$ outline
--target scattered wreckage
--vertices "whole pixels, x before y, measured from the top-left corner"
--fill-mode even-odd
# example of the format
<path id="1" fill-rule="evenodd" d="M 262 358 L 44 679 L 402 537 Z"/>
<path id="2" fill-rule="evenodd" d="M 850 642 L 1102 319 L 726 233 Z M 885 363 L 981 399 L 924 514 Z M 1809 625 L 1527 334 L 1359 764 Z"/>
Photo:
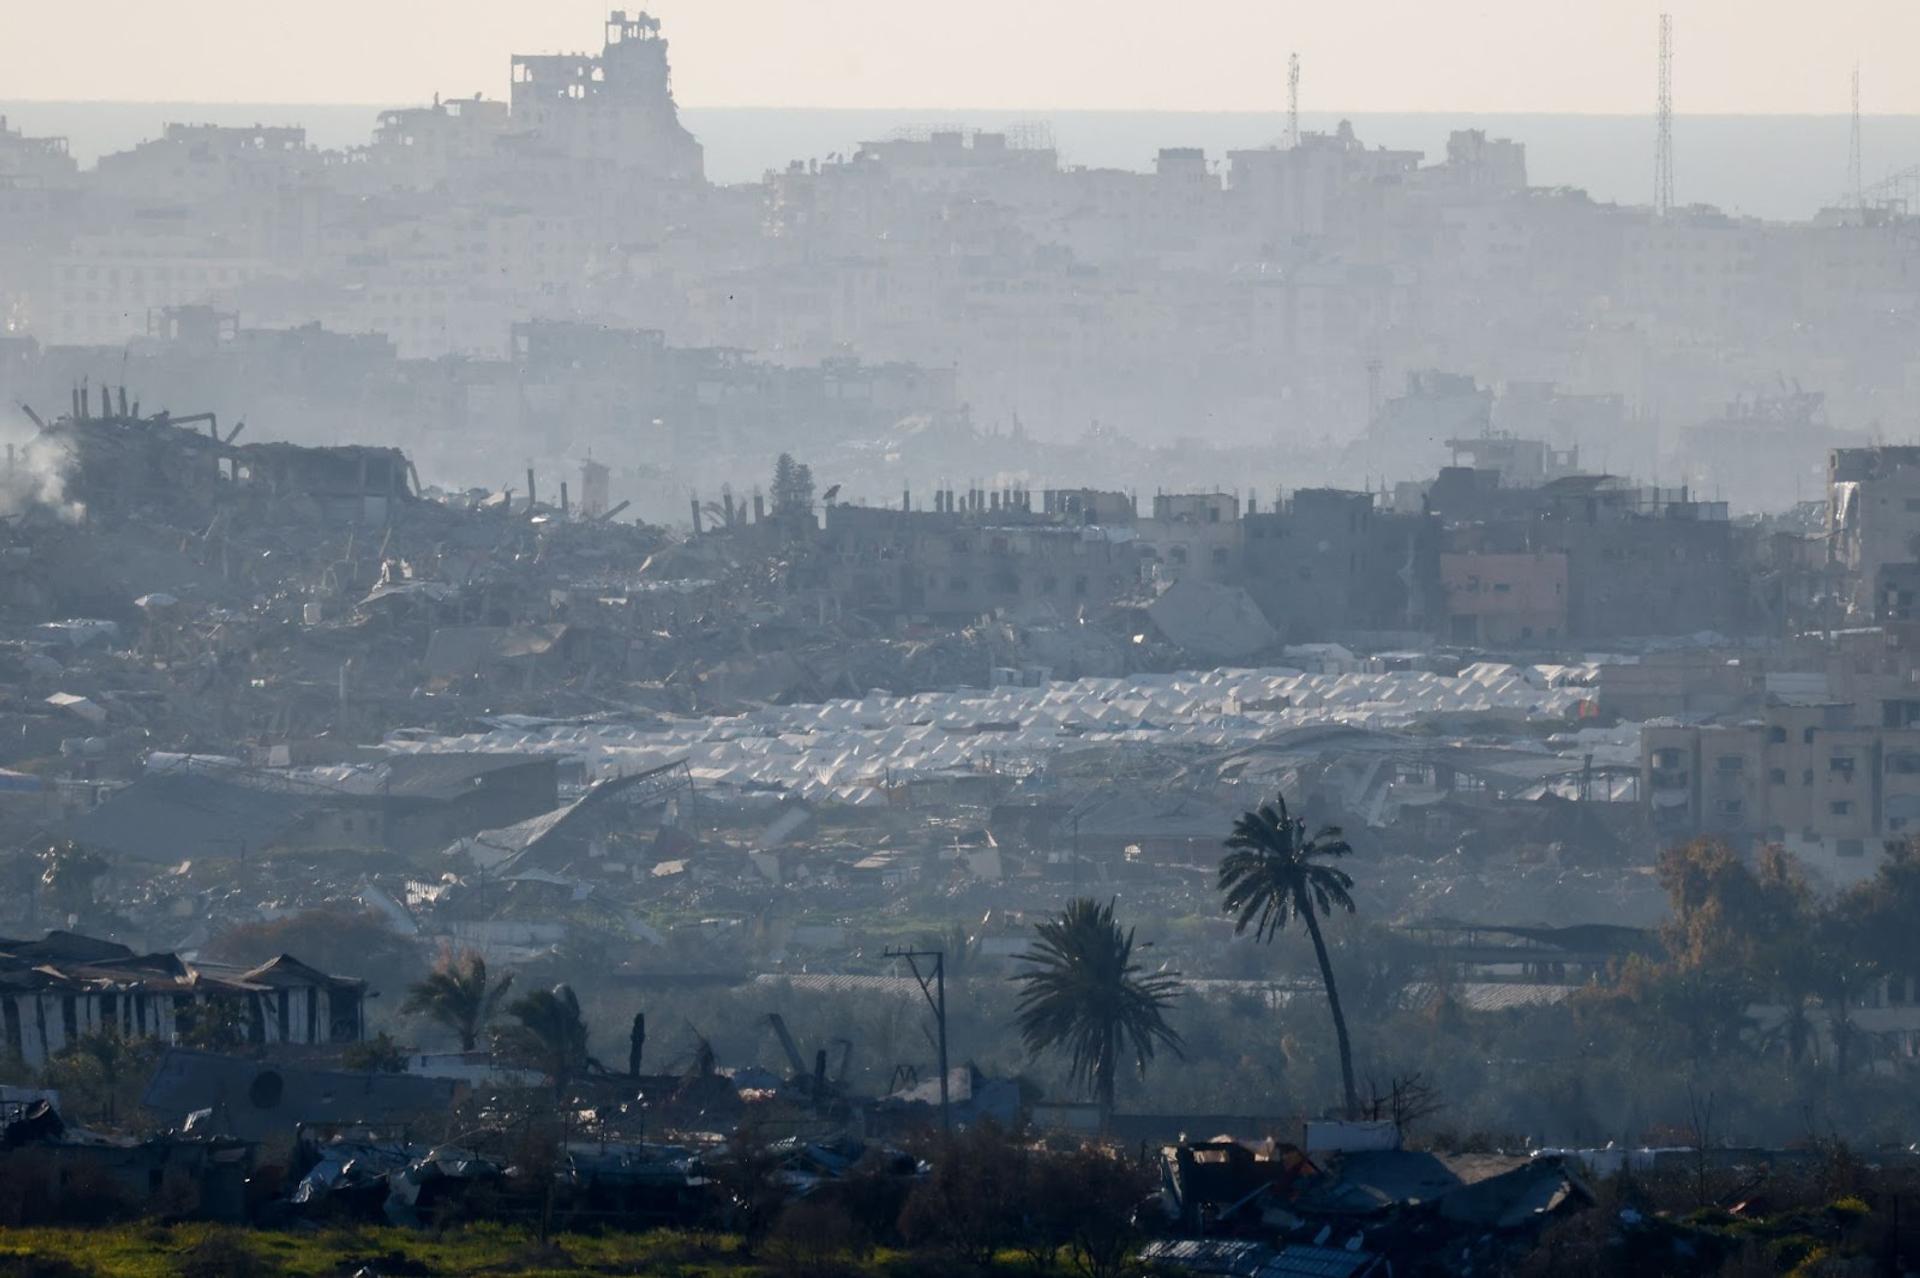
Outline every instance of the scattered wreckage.
<path id="1" fill-rule="evenodd" d="M 1142 1254 L 1145 1261 L 1183 1273 L 1278 1278 L 1284 1275 L 1329 1275 L 1340 1278 L 1415 1272 L 1498 1273 L 1505 1262 L 1529 1250 L 1543 1229 L 1564 1216 L 1593 1207 L 1596 1199 L 1581 1173 L 1567 1159 L 1551 1156 L 1444 1155 L 1400 1148 L 1391 1124 L 1318 1124 L 1322 1133 L 1333 1131 L 1332 1147 L 1312 1150 L 1269 1142 L 1258 1148 L 1227 1139 L 1182 1143 L 1163 1149 L 1160 1208 L 1175 1238 L 1152 1242 Z"/>

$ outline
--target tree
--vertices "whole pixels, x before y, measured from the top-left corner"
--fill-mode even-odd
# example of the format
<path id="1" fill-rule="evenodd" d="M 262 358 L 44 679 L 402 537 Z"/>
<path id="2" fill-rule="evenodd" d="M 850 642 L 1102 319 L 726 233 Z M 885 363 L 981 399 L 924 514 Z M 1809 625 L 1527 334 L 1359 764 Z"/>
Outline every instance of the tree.
<path id="1" fill-rule="evenodd" d="M 356 1072 L 397 1074 L 406 1072 L 408 1061 L 408 1051 L 385 1031 L 381 1031 L 372 1038 L 349 1046 L 341 1052 L 341 1067 Z"/>
<path id="2" fill-rule="evenodd" d="M 1136 1260 L 1143 1238 L 1133 1218 L 1134 1208 L 1154 1191 L 1154 1179 L 1140 1168 L 1098 1149 L 1084 1149 L 1065 1156 L 1043 1156 L 1039 1165 L 1052 1170 L 1036 1188 L 1056 1199 L 1054 1210 L 1068 1222 L 1066 1241 L 1070 1270 L 1082 1278 L 1118 1278 L 1137 1271 Z"/>
<path id="3" fill-rule="evenodd" d="M 288 953 L 323 972 L 368 981 L 373 988 L 399 989 L 423 974 L 424 961 L 416 944 L 398 934 L 371 910 L 342 905 L 330 905 L 260 922 L 236 925 L 216 934 L 206 946 L 206 958 L 249 968 Z"/>
<path id="4" fill-rule="evenodd" d="M 871 1252 L 871 1244 L 842 1203 L 814 1195 L 784 1205 L 774 1223 L 765 1245 L 769 1271 L 778 1278 L 841 1278 L 852 1271 L 851 1260 L 862 1259 Z"/>
<path id="5" fill-rule="evenodd" d="M 402 1011 L 406 1014 L 423 1016 L 457 1035 L 463 1052 L 475 1051 L 481 1033 L 493 1019 L 500 1004 L 512 987 L 514 976 L 509 973 L 497 980 L 491 980 L 484 958 L 472 949 L 458 954 L 448 950 L 442 953 L 430 974 L 410 987 Z"/>
<path id="6" fill-rule="evenodd" d="M 1070 1053 L 1070 1078 L 1076 1086 L 1094 1092 L 1105 1128 L 1114 1110 L 1116 1076 L 1122 1056 L 1130 1053 L 1141 1076 L 1160 1045 L 1181 1054 L 1182 1038 L 1166 1024 L 1165 1013 L 1181 988 L 1177 973 L 1142 975 L 1142 966 L 1133 961 L 1134 933 L 1115 922 L 1114 907 L 1083 898 L 1072 901 L 1058 916 L 1037 925 L 1034 945 L 1019 959 L 1029 967 L 1014 978 L 1024 987 L 1018 1002 L 1017 1024 L 1027 1051 L 1036 1055 L 1045 1050 L 1064 1049 Z"/>
<path id="7" fill-rule="evenodd" d="M 1863 950 L 1882 973 L 1911 981 L 1920 979 L 1920 930 L 1913 921 L 1920 918 L 1920 841 L 1890 842 L 1875 877 L 1846 891 L 1837 903 L 1836 910 L 1854 921 Z"/>
<path id="8" fill-rule="evenodd" d="M 179 1043 L 197 1050 L 225 1054 L 239 1053 L 249 1045 L 252 1028 L 248 1008 L 236 994 L 213 994 L 176 1013 L 176 1024 L 184 1020 L 184 1027 L 178 1031 Z"/>
<path id="9" fill-rule="evenodd" d="M 1387 1120 L 1393 1123 L 1397 1138 L 1405 1144 L 1413 1124 L 1433 1116 L 1446 1108 L 1437 1089 L 1421 1070 L 1391 1077 L 1387 1090 L 1384 1094 L 1369 1080 L 1370 1095 L 1365 1110 L 1368 1118 L 1375 1121 Z"/>
<path id="10" fill-rule="evenodd" d="M 771 513 L 777 519 L 786 520 L 811 519 L 814 503 L 814 482 L 809 465 L 798 462 L 789 453 L 781 453 L 777 459 L 771 487 Z"/>
<path id="11" fill-rule="evenodd" d="M 1860 1003 L 1884 970 L 1874 959 L 1867 941 L 1842 906 L 1823 910 L 1811 925 L 1806 949 L 1813 974 L 1812 987 L 1828 1017 L 1829 1029 L 1833 1044 L 1835 1073 L 1843 1077 L 1849 1073 L 1851 1050 L 1856 1032 L 1849 1010 Z M 1908 915 L 1910 932 L 1912 919 L 1920 916 Z"/>
<path id="12" fill-rule="evenodd" d="M 592 1062 L 587 1050 L 588 1032 L 577 997 L 569 985 L 561 984 L 550 990 L 536 990 L 517 999 L 505 1009 L 517 1023 L 506 1027 L 497 1036 L 498 1047 L 506 1054 L 546 1073 L 553 1082 L 556 1096 L 563 1094 L 569 1083 L 587 1069 Z"/>
<path id="13" fill-rule="evenodd" d="M 1846 1074 L 1852 1030 L 1849 1014 L 1876 975 L 1872 951 L 1876 934 L 1901 944 L 1920 896 L 1903 901 L 1899 883 L 1904 871 L 1893 858 L 1878 880 L 1844 895 L 1832 907 L 1820 904 L 1795 859 L 1779 848 L 1768 848 L 1752 866 L 1718 840 L 1698 840 L 1662 854 L 1657 871 L 1673 907 L 1664 936 L 1670 959 L 1671 985 L 1703 995 L 1672 1007 L 1677 1022 L 1685 1027 L 1696 1063 L 1739 1039 L 1725 1030 L 1747 1019 L 1744 1009 L 1758 1002 L 1774 1002 L 1785 1008 L 1783 1019 L 1761 1036 L 1762 1047 L 1776 1045 L 1795 1067 L 1810 1057 L 1818 1043 L 1810 1010 L 1816 1003 L 1826 1014 L 1837 1073 Z M 1898 924 L 1876 923 L 1874 902 L 1890 903 Z"/>
<path id="14" fill-rule="evenodd" d="M 1337 827 L 1326 826 L 1309 838 L 1304 820 L 1290 816 L 1283 796 L 1277 796 L 1275 803 L 1241 815 L 1225 843 L 1231 851 L 1220 863 L 1218 883 L 1225 912 L 1234 917 L 1236 934 L 1252 928 L 1257 939 L 1269 942 L 1295 917 L 1303 921 L 1314 947 L 1336 1034 L 1347 1115 L 1354 1116 L 1359 1109 L 1349 1036 L 1319 918 L 1339 907 L 1353 914 L 1352 876 L 1325 861 L 1352 852 Z"/>
<path id="15" fill-rule="evenodd" d="M 942 1250 L 961 1261 L 985 1269 L 999 1251 L 1022 1241 L 1032 1230 L 1028 1175 L 1032 1155 L 990 1120 L 968 1126 L 923 1151 L 930 1173 L 916 1180 L 900 1213 L 899 1230 L 910 1248 Z"/>
<path id="16" fill-rule="evenodd" d="M 782 1186 L 774 1179 L 781 1166 L 781 1155 L 766 1129 L 764 1116 L 750 1108 L 725 1144 L 707 1163 L 714 1179 L 727 1202 L 726 1224 L 740 1237 L 743 1251 L 751 1256 L 771 1231 L 786 1197 Z"/>
<path id="17" fill-rule="evenodd" d="M 154 1039 L 127 1039 L 114 1028 L 103 1028 L 80 1035 L 46 1063 L 40 1083 L 61 1093 L 63 1113 L 72 1120 L 117 1124 L 123 1115 L 137 1114 L 140 1094 L 160 1054 L 161 1047 Z"/>
<path id="18" fill-rule="evenodd" d="M 1753 983 L 1753 997 L 1769 993 L 1782 967 L 1802 945 L 1811 916 L 1812 895 L 1794 859 L 1778 848 L 1767 848 L 1752 867 L 1722 841 L 1704 838 L 1663 852 L 1656 866 L 1657 879 L 1668 895 L 1672 913 L 1663 933 L 1667 951 L 1680 968 L 1736 974 Z"/>

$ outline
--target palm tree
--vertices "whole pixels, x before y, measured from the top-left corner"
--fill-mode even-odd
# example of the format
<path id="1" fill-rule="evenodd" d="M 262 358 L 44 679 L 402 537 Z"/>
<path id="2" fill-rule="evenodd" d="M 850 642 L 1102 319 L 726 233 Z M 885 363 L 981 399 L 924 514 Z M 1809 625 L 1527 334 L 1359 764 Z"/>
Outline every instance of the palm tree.
<path id="1" fill-rule="evenodd" d="M 517 1022 L 501 1031 L 496 1039 L 505 1053 L 547 1074 L 553 1082 L 557 1096 L 565 1092 L 567 1085 L 593 1062 L 587 1051 L 588 1032 L 577 997 L 569 985 L 561 984 L 550 990 L 535 990 L 514 1001 L 506 1010 Z"/>
<path id="2" fill-rule="evenodd" d="M 1070 1051 L 1070 1077 L 1075 1086 L 1095 1092 L 1104 1129 L 1113 1114 L 1116 1076 L 1122 1056 L 1130 1052 L 1142 1077 L 1159 1044 L 1179 1055 L 1183 1045 L 1179 1035 L 1166 1024 L 1165 1012 L 1181 988 L 1177 973 L 1141 975 L 1142 967 L 1133 961 L 1134 933 L 1115 922 L 1113 902 L 1103 907 L 1091 899 L 1075 899 L 1056 917 L 1038 924 L 1033 946 L 1019 958 L 1030 967 L 1014 978 L 1024 986 L 1016 1017 L 1023 1041 L 1030 1054 L 1056 1048 Z"/>
<path id="3" fill-rule="evenodd" d="M 1274 803 L 1241 815 L 1225 843 L 1231 850 L 1221 863 L 1218 883 L 1225 912 L 1235 917 L 1236 934 L 1252 928 L 1257 939 L 1270 942 L 1294 917 L 1304 922 L 1314 947 L 1336 1032 L 1347 1115 L 1358 1114 L 1350 1041 L 1318 916 L 1339 907 L 1353 913 L 1352 876 L 1323 860 L 1352 852 L 1337 827 L 1325 827 L 1309 838 L 1304 821 L 1290 816 L 1282 795 Z"/>
<path id="4" fill-rule="evenodd" d="M 475 1051 L 480 1036 L 511 988 L 514 976 L 510 973 L 496 981 L 491 979 L 483 956 L 471 950 L 456 954 L 449 950 L 442 953 L 429 975 L 409 987 L 402 1013 L 424 1016 L 458 1035 L 463 1052 Z"/>

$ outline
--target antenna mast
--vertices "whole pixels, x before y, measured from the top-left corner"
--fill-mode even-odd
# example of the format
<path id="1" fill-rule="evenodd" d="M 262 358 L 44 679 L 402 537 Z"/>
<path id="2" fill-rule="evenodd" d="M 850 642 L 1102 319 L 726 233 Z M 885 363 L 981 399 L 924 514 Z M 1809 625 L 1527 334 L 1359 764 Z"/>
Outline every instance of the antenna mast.
<path id="1" fill-rule="evenodd" d="M 1300 141 L 1299 110 L 1300 60 L 1298 53 L 1294 52 L 1290 56 L 1288 66 L 1288 108 L 1286 138 L 1287 148 L 1297 148 Z"/>
<path id="2" fill-rule="evenodd" d="M 1862 138 L 1860 104 L 1860 70 L 1857 62 L 1852 69 L 1851 84 L 1851 121 L 1848 178 L 1848 193 L 1857 211 L 1864 211 L 1865 206 L 1862 171 Z"/>
<path id="3" fill-rule="evenodd" d="M 1654 208 L 1657 216 L 1664 217 L 1671 212 L 1673 200 L 1672 111 L 1671 84 L 1672 64 L 1671 15 L 1662 13 L 1659 18 L 1657 122 L 1657 138 L 1654 181 Z"/>

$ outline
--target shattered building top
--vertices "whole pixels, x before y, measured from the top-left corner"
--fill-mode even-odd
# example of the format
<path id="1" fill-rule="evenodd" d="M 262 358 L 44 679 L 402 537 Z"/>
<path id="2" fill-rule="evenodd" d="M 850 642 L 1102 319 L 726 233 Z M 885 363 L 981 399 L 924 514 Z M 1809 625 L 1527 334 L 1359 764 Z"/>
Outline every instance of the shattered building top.
<path id="1" fill-rule="evenodd" d="M 244 422 L 222 436 L 216 413 L 176 417 L 165 411 L 144 416 L 121 387 L 116 405 L 108 388 L 101 388 L 99 413 L 94 413 L 89 390 L 75 390 L 70 413 L 45 426 L 26 449 L 27 463 L 58 479 L 63 497 L 89 513 L 122 515 L 141 508 L 157 508 L 179 514 L 210 507 L 221 486 L 278 500 L 304 498 L 319 504 L 323 517 L 343 522 L 385 522 L 389 505 L 415 497 L 411 463 L 398 448 L 365 446 L 311 447 L 282 442 L 236 444 Z"/>
<path id="2" fill-rule="evenodd" d="M 544 143 L 571 158 L 645 170 L 661 178 L 698 181 L 703 175 L 703 148 L 680 122 L 671 92 L 666 40 L 660 33 L 660 23 L 646 12 L 615 10 L 606 21 L 603 51 L 598 57 L 581 54 L 515 55 L 512 60 L 511 116 L 515 126 L 530 130 Z"/>

